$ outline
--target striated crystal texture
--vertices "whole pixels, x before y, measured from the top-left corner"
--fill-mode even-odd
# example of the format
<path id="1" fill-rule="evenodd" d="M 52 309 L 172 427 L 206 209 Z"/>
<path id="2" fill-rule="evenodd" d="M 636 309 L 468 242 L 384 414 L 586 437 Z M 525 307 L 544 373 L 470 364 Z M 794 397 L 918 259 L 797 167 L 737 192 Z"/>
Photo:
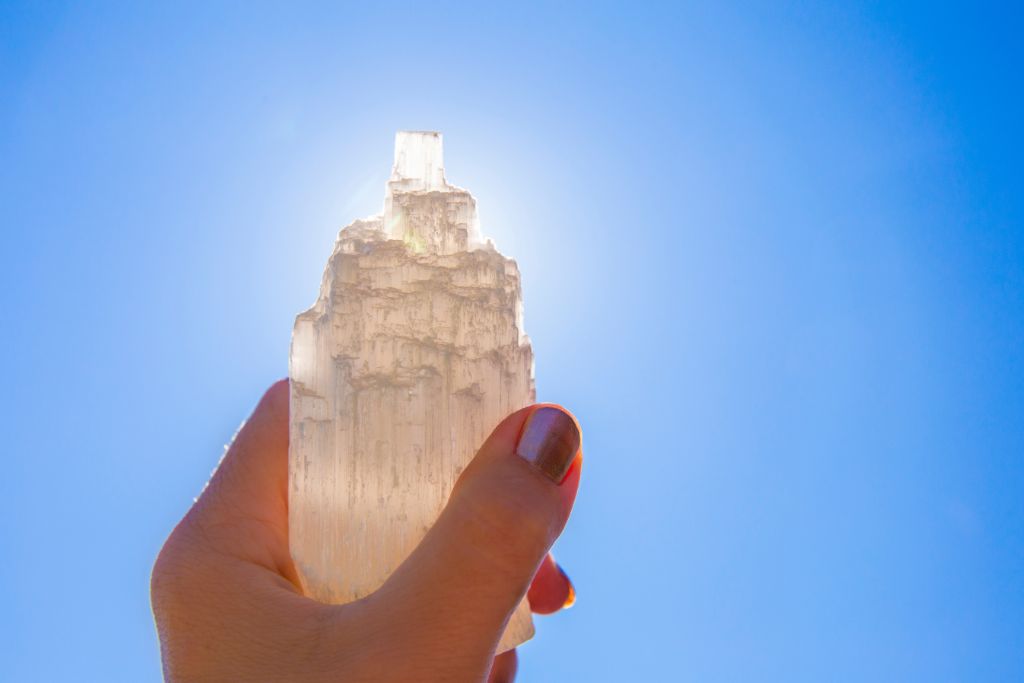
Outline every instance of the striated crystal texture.
<path id="1" fill-rule="evenodd" d="M 508 414 L 534 401 L 533 360 L 529 341 L 523 332 L 520 279 L 516 264 L 480 238 L 474 197 L 467 191 L 446 183 L 440 134 L 435 132 L 399 132 L 382 215 L 354 222 L 341 231 L 323 277 L 319 297 L 313 307 L 297 316 L 290 350 L 291 414 L 289 481 L 290 546 L 305 592 L 324 602 L 345 603 L 366 595 L 378 588 L 415 547 L 442 510 L 456 479 L 492 429 Z M 533 636 L 533 627 L 525 599 L 511 619 L 498 651 L 512 648 Z"/>

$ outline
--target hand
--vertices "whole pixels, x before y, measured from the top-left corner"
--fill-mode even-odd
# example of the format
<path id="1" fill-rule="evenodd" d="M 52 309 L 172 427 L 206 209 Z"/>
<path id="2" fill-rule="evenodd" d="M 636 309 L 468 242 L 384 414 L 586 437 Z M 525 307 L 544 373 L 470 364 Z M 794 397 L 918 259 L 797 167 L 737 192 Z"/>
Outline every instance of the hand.
<path id="1" fill-rule="evenodd" d="M 550 614 L 573 600 L 574 588 L 547 552 L 567 521 L 578 487 L 582 463 L 576 422 L 559 408 L 531 406 L 514 413 L 499 424 L 460 477 L 440 518 L 415 550 L 376 593 L 347 605 L 324 605 L 302 595 L 289 552 L 287 478 L 289 389 L 286 379 L 270 388 L 238 434 L 203 493 L 166 541 L 153 569 L 151 594 L 167 681 L 512 681 L 516 667 L 515 651 L 493 656 L 504 625 L 525 593 L 534 612 Z"/>

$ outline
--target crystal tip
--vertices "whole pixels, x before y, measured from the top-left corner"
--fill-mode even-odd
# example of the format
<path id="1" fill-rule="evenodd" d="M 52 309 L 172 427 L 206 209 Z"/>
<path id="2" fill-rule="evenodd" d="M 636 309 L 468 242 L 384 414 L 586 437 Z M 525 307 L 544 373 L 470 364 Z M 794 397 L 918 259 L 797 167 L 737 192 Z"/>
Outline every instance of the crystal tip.
<path id="1" fill-rule="evenodd" d="M 395 144 L 394 164 L 391 181 L 413 186 L 417 189 L 430 190 L 447 188 L 444 174 L 442 133 L 435 131 L 400 131 L 396 133 Z"/>

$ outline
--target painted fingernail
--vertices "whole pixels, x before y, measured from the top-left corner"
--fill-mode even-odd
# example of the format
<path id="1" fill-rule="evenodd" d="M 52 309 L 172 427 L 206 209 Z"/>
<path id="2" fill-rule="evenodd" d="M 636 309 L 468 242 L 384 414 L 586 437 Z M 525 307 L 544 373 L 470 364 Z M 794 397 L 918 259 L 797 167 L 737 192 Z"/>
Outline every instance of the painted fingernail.
<path id="1" fill-rule="evenodd" d="M 568 585 L 568 593 L 564 603 L 563 604 L 561 609 L 567 609 L 573 606 L 576 601 L 576 593 L 573 582 L 561 566 L 557 565 L 560 572 L 565 579 Z"/>
<path id="2" fill-rule="evenodd" d="M 562 409 L 551 406 L 542 406 L 532 412 L 522 430 L 516 449 L 517 455 L 530 463 L 558 485 L 562 482 L 579 449 L 580 443 L 580 433 L 574 418 Z"/>

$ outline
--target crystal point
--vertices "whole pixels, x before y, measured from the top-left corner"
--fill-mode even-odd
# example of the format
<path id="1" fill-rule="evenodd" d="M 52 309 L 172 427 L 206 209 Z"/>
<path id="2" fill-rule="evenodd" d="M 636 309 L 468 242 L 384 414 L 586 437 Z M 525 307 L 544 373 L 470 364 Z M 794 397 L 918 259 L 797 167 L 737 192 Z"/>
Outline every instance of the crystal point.
<path id="1" fill-rule="evenodd" d="M 291 392 L 289 478 L 290 547 L 304 592 L 324 602 L 347 603 L 375 591 L 415 547 L 442 510 L 456 479 L 492 429 L 508 414 L 535 401 L 532 350 L 522 328 L 520 279 L 516 263 L 492 248 L 482 248 L 474 199 L 468 191 L 446 183 L 440 132 L 399 132 L 382 215 L 351 223 L 341 231 L 323 277 L 319 297 L 313 307 L 297 316 L 290 355 Z M 501 640 L 499 652 L 528 640 L 534 631 L 525 599 L 518 607 Z"/>
<path id="2" fill-rule="evenodd" d="M 442 190 L 449 189 L 444 175 L 442 137 L 440 133 L 429 131 L 401 131 L 396 134 L 394 166 L 389 183 L 389 191 L 396 185 L 406 190 Z"/>

